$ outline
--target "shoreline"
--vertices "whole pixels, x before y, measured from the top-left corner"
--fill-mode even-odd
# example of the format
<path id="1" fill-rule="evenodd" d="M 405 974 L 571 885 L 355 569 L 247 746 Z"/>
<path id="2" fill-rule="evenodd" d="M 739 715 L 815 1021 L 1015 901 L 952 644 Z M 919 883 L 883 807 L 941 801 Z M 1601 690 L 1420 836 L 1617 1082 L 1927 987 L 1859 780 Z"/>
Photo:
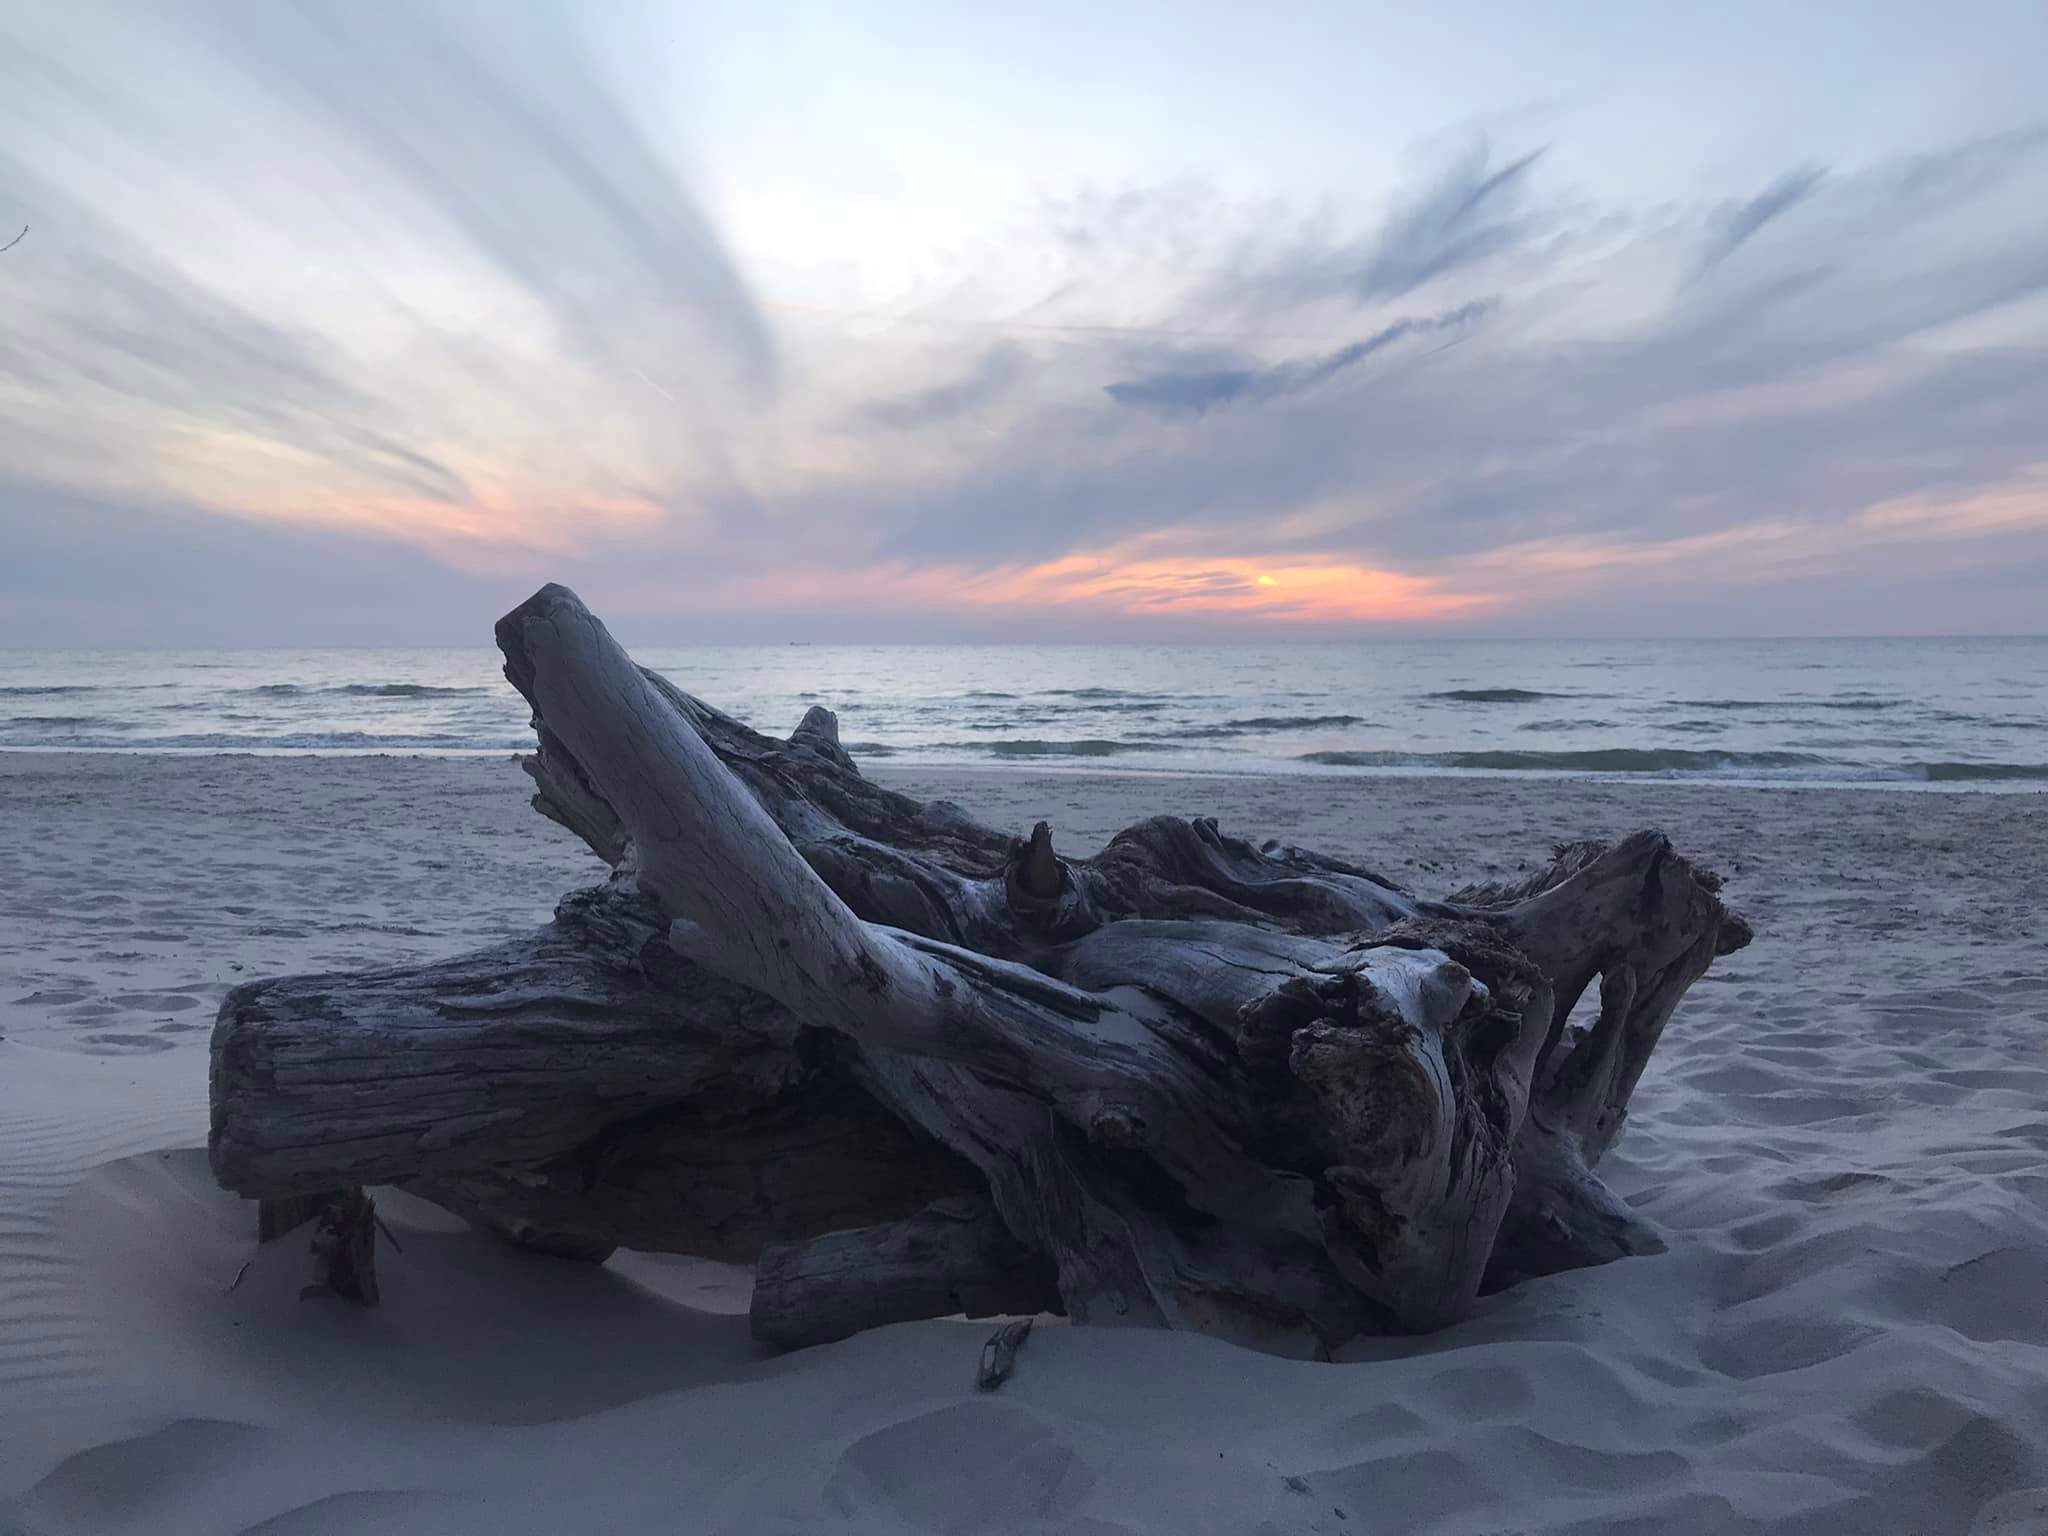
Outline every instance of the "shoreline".
<path id="1" fill-rule="evenodd" d="M 1654 770 L 1625 772 L 1535 768 L 1359 767 L 1273 762 L 1239 768 L 1119 766 L 1113 760 L 1043 754 L 1007 759 L 903 759 L 896 753 L 853 753 L 863 775 L 878 781 L 891 776 L 922 778 L 1034 775 L 1081 778 L 1220 781 L 1277 780 L 1307 784 L 1422 781 L 1582 784 L 1602 786 L 1700 787 L 1706 789 L 2012 796 L 2048 795 L 2048 779 L 2013 777 L 1844 780 L 1799 777 L 1767 778 Z M 367 760 L 450 762 L 515 760 L 531 748 L 406 748 L 292 747 L 270 748 L 86 747 L 0 746 L 0 761 L 160 759 L 180 761 Z"/>

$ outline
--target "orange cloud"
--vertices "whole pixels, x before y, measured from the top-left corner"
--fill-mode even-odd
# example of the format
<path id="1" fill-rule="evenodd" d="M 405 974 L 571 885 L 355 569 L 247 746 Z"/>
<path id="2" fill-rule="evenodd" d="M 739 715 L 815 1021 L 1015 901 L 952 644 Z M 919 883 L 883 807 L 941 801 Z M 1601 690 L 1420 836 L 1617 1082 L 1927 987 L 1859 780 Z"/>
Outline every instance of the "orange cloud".
<path id="1" fill-rule="evenodd" d="M 663 506 L 643 495 L 601 491 L 557 477 L 537 477 L 472 459 L 451 447 L 438 447 L 439 459 L 458 480 L 457 493 L 442 497 L 393 489 L 374 465 L 341 465 L 287 445 L 245 434 L 191 434 L 169 445 L 158 458 L 166 484 L 221 513 L 258 521 L 311 524 L 391 538 L 418 546 L 454 567 L 473 570 L 525 570 L 534 559 L 580 552 L 596 541 L 654 530 L 664 519 Z"/>
<path id="2" fill-rule="evenodd" d="M 2023 480 L 1959 496 L 1917 496 L 1892 500 L 1869 507 L 1855 519 L 1859 532 L 1878 540 L 1924 537 L 1954 537 L 1995 534 L 2048 525 L 2048 464 L 2035 464 Z"/>
<path id="3" fill-rule="evenodd" d="M 1742 557 L 1755 553 L 1796 549 L 1811 534 L 1784 520 L 1763 520 L 1709 533 L 1661 540 L 1616 541 L 1582 537 L 1565 537 L 1517 542 L 1460 561 L 1462 569 L 1486 573 L 1494 580 L 1566 579 L 1616 570 L 1649 568 L 1682 563 L 1689 564 L 1728 555 Z"/>
<path id="4" fill-rule="evenodd" d="M 1466 614 L 1495 604 L 1493 595 L 1452 591 L 1436 579 L 1373 567 L 1339 557 L 1298 553 L 1279 557 L 1150 554 L 1169 537 L 1157 535 L 1133 543 L 1040 563 L 976 570 L 958 566 L 914 567 L 898 564 L 845 571 L 795 570 L 764 578 L 730 594 L 741 602 L 798 606 L 859 591 L 869 600 L 912 603 L 929 608 L 1046 610 L 1065 607 L 1128 616 L 1217 616 L 1306 625 L 1425 621 Z"/>

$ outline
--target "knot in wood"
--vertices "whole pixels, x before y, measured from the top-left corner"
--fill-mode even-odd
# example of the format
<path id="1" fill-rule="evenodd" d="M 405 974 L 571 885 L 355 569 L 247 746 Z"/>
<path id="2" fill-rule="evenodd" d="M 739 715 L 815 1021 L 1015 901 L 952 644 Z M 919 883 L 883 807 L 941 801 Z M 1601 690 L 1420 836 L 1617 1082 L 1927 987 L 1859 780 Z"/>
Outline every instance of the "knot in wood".
<path id="1" fill-rule="evenodd" d="M 1114 1150 L 1135 1148 L 1143 1143 L 1147 1124 L 1141 1116 L 1125 1106 L 1108 1106 L 1096 1112 L 1089 1121 L 1089 1138 L 1097 1147 Z"/>
<path id="2" fill-rule="evenodd" d="M 1385 1010 L 1369 980 L 1356 972 L 1291 977 L 1267 994 L 1240 1007 L 1236 1045 L 1241 1060 L 1254 1069 L 1274 1070 L 1288 1065 L 1300 1031 L 1319 1022 L 1352 1025 L 1399 1018 Z"/>
<path id="3" fill-rule="evenodd" d="M 1371 1166 L 1406 1163 L 1432 1155 L 1443 1139 L 1442 1098 L 1439 1084 L 1422 1058 L 1420 1031 L 1390 1014 L 1365 1027 L 1318 1021 L 1296 1032 L 1288 1063 L 1296 1080 L 1313 1095 L 1323 1114 L 1326 1144 L 1348 1162 Z"/>

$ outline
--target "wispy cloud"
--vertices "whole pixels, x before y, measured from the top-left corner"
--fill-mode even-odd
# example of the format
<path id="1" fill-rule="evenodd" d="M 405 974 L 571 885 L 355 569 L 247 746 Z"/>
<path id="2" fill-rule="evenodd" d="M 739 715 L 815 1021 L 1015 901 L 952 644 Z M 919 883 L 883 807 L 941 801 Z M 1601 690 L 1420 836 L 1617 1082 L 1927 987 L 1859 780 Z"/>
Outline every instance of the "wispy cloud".
<path id="1" fill-rule="evenodd" d="M 864 424 L 896 430 L 912 430 L 940 425 L 979 411 L 1007 395 L 1023 376 L 1029 363 L 1023 348 L 1007 340 L 992 345 L 957 378 L 868 403 L 859 410 L 858 419 Z"/>
<path id="2" fill-rule="evenodd" d="M 1218 626 L 1645 624 L 1797 603 L 1803 622 L 1856 626 L 1872 600 L 1925 560 L 2019 608 L 2012 574 L 2047 564 L 2037 482 L 2048 364 L 2048 133 L 2030 127 L 1854 165 L 1803 157 L 1731 189 L 1655 188 L 1630 204 L 1594 199 L 1572 169 L 1602 147 L 1508 148 L 1478 137 L 1406 179 L 1308 207 L 1183 168 L 1155 185 L 1083 186 L 1020 204 L 1014 225 L 904 260 L 896 297 L 858 310 L 762 302 L 740 238 L 679 166 L 715 156 L 577 35 L 603 13 L 366 4 L 150 11 L 88 48 L 55 10 L 0 19 L 0 77 L 17 128 L 0 148 L 0 237 L 29 221 L 36 233 L 0 260 L 0 539 L 45 585 L 0 585 L 12 613 L 48 614 L 60 591 L 107 624 L 91 573 L 138 607 L 169 601 L 120 562 L 155 560 L 212 591 L 348 570 L 425 610 L 429 571 L 466 602 L 493 583 L 557 574 L 722 634 L 808 622 L 866 634 L 1029 633 L 1033 612 L 1058 611 L 1071 633 L 1177 633 Z M 771 270 L 812 272 L 849 253 L 786 249 Z M 174 529 L 207 560 L 177 561 L 151 529 Z M 776 103 L 795 140 L 804 103 Z"/>
<path id="3" fill-rule="evenodd" d="M 1401 318 L 1363 338 L 1328 353 L 1267 366 L 1159 373 L 1105 386 L 1105 392 L 1120 404 L 1148 409 L 1167 416 L 1200 415 L 1213 408 L 1233 403 L 1271 401 L 1307 391 L 1408 337 L 1464 330 L 1494 306 L 1491 301 L 1472 301 L 1437 316 Z"/>
<path id="4" fill-rule="evenodd" d="M 731 419 L 772 406 L 782 372 L 771 331 L 710 218 L 565 36 L 536 19 L 476 30 L 442 6 L 276 6 L 235 16 L 139 11 L 122 37 L 171 82 L 190 78 L 189 116 L 118 76 L 125 54 L 56 56 L 32 28 L 0 45 L 0 80 L 28 123 L 0 152 L 0 199 L 41 227 L 0 269 L 10 326 L 0 345 L 0 439 L 12 468 L 98 491 L 164 493 L 248 516 L 390 527 L 443 551 L 474 541 L 560 547 L 585 531 L 644 525 L 645 511 L 718 474 Z"/>
<path id="5" fill-rule="evenodd" d="M 1443 276 L 1473 267 L 1525 241 L 1539 224 L 1528 208 L 1528 180 L 1544 151 L 1532 151 L 1495 168 L 1488 145 L 1480 143 L 1396 208 L 1374 240 L 1354 278 L 1355 293 L 1363 300 L 1397 299 Z"/>
<path id="6" fill-rule="evenodd" d="M 312 144 L 339 153 L 350 171 L 375 178 L 377 217 L 432 221 L 461 239 L 470 254 L 546 310 L 561 347 L 601 361 L 636 355 L 647 339 L 708 341 L 732 363 L 740 381 L 759 392 L 772 388 L 778 367 L 771 332 L 709 216 L 655 151 L 640 124 L 597 77 L 572 31 L 533 8 L 480 27 L 432 4 L 333 6 L 288 0 L 244 13 L 216 13 L 194 42 L 212 42 L 240 63 L 247 79 L 311 132 Z"/>
<path id="7" fill-rule="evenodd" d="M 1715 217 L 1711 231 L 1699 257 L 1699 269 L 1705 272 L 1720 264 L 1773 219 L 1777 219 L 1812 196 L 1826 177 L 1823 168 L 1808 165 L 1786 173 L 1757 195 L 1725 208 Z"/>

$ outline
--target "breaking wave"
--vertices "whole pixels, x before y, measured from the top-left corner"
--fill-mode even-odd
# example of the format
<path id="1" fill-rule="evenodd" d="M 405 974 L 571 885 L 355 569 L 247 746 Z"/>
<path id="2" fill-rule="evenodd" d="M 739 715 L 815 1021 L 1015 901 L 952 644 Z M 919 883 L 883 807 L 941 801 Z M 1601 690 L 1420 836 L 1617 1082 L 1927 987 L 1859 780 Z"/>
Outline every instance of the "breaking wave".
<path id="1" fill-rule="evenodd" d="M 2025 764 L 2015 763 L 1927 762 L 1909 765 L 1929 782 L 1998 781 L 2006 780 L 2048 780 L 2048 763 Z"/>

